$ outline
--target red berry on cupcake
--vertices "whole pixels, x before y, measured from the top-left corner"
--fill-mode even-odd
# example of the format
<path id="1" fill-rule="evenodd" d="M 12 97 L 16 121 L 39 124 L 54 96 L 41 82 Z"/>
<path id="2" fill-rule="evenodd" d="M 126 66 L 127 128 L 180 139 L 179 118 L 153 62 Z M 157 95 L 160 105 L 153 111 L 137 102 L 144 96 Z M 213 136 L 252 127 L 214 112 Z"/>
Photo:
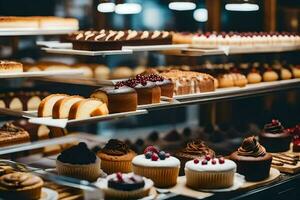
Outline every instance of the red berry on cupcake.
<path id="1" fill-rule="evenodd" d="M 197 164 L 199 163 L 199 160 L 198 159 L 194 159 L 194 163 Z"/>
<path id="2" fill-rule="evenodd" d="M 208 163 L 209 162 L 205 159 L 203 160 L 202 160 L 201 164 L 203 165 L 207 165 Z"/>
<path id="3" fill-rule="evenodd" d="M 224 157 L 221 157 L 218 159 L 220 164 L 224 164 L 225 162 L 225 161 Z"/>
<path id="4" fill-rule="evenodd" d="M 151 157 L 152 162 L 153 161 L 157 161 L 159 158 L 157 154 L 158 153 L 153 153 Z"/>
<path id="5" fill-rule="evenodd" d="M 152 146 L 148 146 L 144 151 L 144 155 L 145 154 L 148 152 L 159 153 L 158 149 L 156 147 Z"/>
<path id="6" fill-rule="evenodd" d="M 209 161 L 211 160 L 211 156 L 210 155 L 206 155 L 205 158 L 208 162 Z"/>
<path id="7" fill-rule="evenodd" d="M 218 162 L 214 159 L 211 160 L 213 161 L 211 161 L 213 165 L 214 165 Z"/>

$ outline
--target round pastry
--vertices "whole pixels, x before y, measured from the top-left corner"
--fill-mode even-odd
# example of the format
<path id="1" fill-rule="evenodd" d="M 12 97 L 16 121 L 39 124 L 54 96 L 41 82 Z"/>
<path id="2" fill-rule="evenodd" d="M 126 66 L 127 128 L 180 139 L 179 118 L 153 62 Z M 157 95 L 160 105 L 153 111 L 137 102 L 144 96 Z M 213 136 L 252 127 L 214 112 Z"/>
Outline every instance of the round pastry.
<path id="1" fill-rule="evenodd" d="M 198 158 L 202 158 L 206 155 L 213 157 L 215 156 L 215 152 L 211 149 L 205 145 L 205 144 L 202 140 L 198 139 L 196 140 L 194 140 L 188 143 L 187 144 L 185 148 L 181 150 L 177 153 L 175 155 L 180 161 L 181 165 L 180 174 L 184 175 L 184 170 L 186 162 L 187 162 L 190 160 L 192 160 Z"/>
<path id="2" fill-rule="evenodd" d="M 235 73 L 228 74 L 232 77 L 234 84 L 234 86 L 241 87 L 245 87 L 247 85 L 248 81 L 246 77 L 242 74 L 234 72 Z"/>
<path id="3" fill-rule="evenodd" d="M 93 152 L 89 150 L 86 144 L 82 142 L 79 143 L 79 144 L 65 150 L 58 156 L 56 162 L 57 166 L 56 166 L 58 174 L 60 175 L 69 176 L 75 178 L 82 179 L 90 181 L 95 181 L 101 175 L 102 171 L 100 167 L 100 159 Z"/>
<path id="4" fill-rule="evenodd" d="M 187 162 L 185 166 L 186 184 L 189 187 L 195 189 L 214 189 L 227 188 L 233 186 L 234 177 L 236 170 L 236 165 L 233 161 L 222 158 L 224 157 L 217 158 L 213 158 L 207 155 L 204 159 L 195 159 Z"/>
<path id="5" fill-rule="evenodd" d="M 249 181 L 260 181 L 265 179 L 269 177 L 270 169 L 272 160 L 272 156 L 271 154 L 266 152 L 265 148 L 261 145 L 259 143 L 254 136 L 246 138 L 245 138 L 241 146 L 242 147 L 239 147 L 237 151 L 236 151 L 230 155 L 230 159 L 234 161 L 237 165 L 237 172 L 240 174 L 244 175 L 246 180 Z"/>
<path id="6" fill-rule="evenodd" d="M 89 64 L 81 63 L 78 63 L 74 64 L 70 67 L 78 69 L 83 71 L 83 72 L 82 76 L 88 78 L 93 78 L 93 70 Z"/>
<path id="7" fill-rule="evenodd" d="M 110 70 L 106 65 L 90 64 L 90 65 L 94 67 L 94 78 L 96 78 L 98 80 L 108 80 L 110 75 Z"/>
<path id="8" fill-rule="evenodd" d="M 101 159 L 101 167 L 104 172 L 108 174 L 110 174 L 118 172 L 127 173 L 132 171 L 131 160 L 136 156 L 135 152 L 131 150 L 127 144 L 121 141 L 114 139 L 110 139 L 104 148 L 97 152 L 97 156 Z"/>
<path id="9" fill-rule="evenodd" d="M 104 179 L 99 180 L 96 184 L 104 193 L 105 197 L 105 199 L 140 199 L 149 196 L 150 191 L 153 186 L 153 181 L 149 179 L 136 175 L 132 173 L 126 174 L 119 173 L 115 173 L 110 175 Z"/>
<path id="10" fill-rule="evenodd" d="M 144 176 L 151 179 L 156 187 L 170 187 L 176 185 L 180 166 L 180 162 L 177 158 L 170 156 L 170 154 L 163 151 L 159 151 L 158 149 L 153 146 L 148 146 L 145 150 L 143 155 L 139 155 L 135 157 L 132 161 L 133 172 L 139 175 Z"/>
<path id="11" fill-rule="evenodd" d="M 292 71 L 294 79 L 295 78 L 300 78 L 300 66 L 294 66 L 293 68 L 292 66 Z"/>
<path id="12" fill-rule="evenodd" d="M 40 178 L 34 175 L 27 173 L 19 172 L 15 172 L 13 173 L 7 174 L 0 177 L 0 198 L 11 200 L 18 200 L 16 199 L 25 200 L 36 200 L 40 199 L 41 195 L 41 191 L 43 184 L 43 180 Z"/>
<path id="13" fill-rule="evenodd" d="M 120 79 L 129 78 L 133 76 L 133 72 L 132 69 L 128 68 L 130 67 L 122 66 L 120 66 L 114 69 L 113 70 L 111 74 L 111 79 Z"/>
<path id="14" fill-rule="evenodd" d="M 253 84 L 258 83 L 262 81 L 262 77 L 259 73 L 254 67 L 253 69 L 247 76 L 248 82 L 249 84 Z"/>
<path id="15" fill-rule="evenodd" d="M 259 136 L 259 140 L 261 144 L 265 147 L 268 152 L 283 152 L 289 150 L 290 146 L 291 138 L 289 132 L 285 130 L 280 121 L 273 119 L 271 123 L 266 124 L 263 131 Z"/>
<path id="16" fill-rule="evenodd" d="M 223 88 L 232 87 L 234 86 L 234 81 L 232 77 L 228 74 L 226 74 L 219 76 L 218 79 L 219 88 Z"/>
<path id="17" fill-rule="evenodd" d="M 270 68 L 265 72 L 264 71 L 263 77 L 263 81 L 268 82 L 275 81 L 279 79 L 279 77 L 277 73 Z"/>
<path id="18" fill-rule="evenodd" d="M 133 73 L 135 77 L 136 76 L 143 73 L 147 68 L 144 66 L 138 66 L 134 69 Z"/>
<path id="19" fill-rule="evenodd" d="M 280 71 L 280 76 L 282 80 L 287 80 L 292 78 L 292 74 L 288 69 L 284 68 L 283 67 Z"/>

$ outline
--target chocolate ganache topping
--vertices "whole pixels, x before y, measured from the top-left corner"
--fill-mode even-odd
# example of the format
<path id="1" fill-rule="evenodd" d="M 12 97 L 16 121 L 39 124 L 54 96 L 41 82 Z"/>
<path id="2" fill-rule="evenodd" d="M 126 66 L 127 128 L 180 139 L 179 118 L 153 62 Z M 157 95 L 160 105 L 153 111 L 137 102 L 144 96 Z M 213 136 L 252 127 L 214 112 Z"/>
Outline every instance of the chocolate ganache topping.
<path id="1" fill-rule="evenodd" d="M 252 137 L 245 138 L 241 146 L 241 147 L 238 148 L 238 155 L 243 156 L 251 156 L 255 157 L 264 156 L 266 153 L 266 151 L 264 147 L 258 142 L 254 136 L 250 136 Z"/>
<path id="2" fill-rule="evenodd" d="M 125 143 L 116 139 L 110 139 L 103 149 L 102 148 L 101 152 L 111 155 L 121 156 L 126 154 L 131 151 L 130 150 L 129 146 Z"/>
<path id="3" fill-rule="evenodd" d="M 277 120 L 273 119 L 271 123 L 266 124 L 264 127 L 264 132 L 267 133 L 274 133 L 272 134 L 282 133 L 284 131 L 284 127 L 282 125 L 279 120 Z"/>
<path id="4" fill-rule="evenodd" d="M 6 188 L 12 188 L 10 189 L 17 188 L 22 188 L 31 186 L 35 185 L 39 183 L 42 183 L 42 179 L 38 177 L 27 173 L 19 172 L 14 172 L 16 173 L 12 173 L 2 176 L 0 182 L 0 186 L 2 186 Z"/>
<path id="5" fill-rule="evenodd" d="M 189 154 L 198 155 L 215 155 L 215 152 L 211 149 L 205 145 L 205 143 L 201 140 L 194 140 L 190 142 L 189 142 L 186 147 L 182 150 L 181 151 L 181 152 Z"/>

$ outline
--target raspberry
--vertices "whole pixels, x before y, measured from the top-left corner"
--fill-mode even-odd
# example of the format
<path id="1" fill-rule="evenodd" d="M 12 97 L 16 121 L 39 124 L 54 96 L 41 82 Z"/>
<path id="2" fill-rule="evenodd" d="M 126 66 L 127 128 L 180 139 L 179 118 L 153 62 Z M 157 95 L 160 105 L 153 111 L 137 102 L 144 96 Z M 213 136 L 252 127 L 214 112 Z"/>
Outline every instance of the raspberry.
<path id="1" fill-rule="evenodd" d="M 146 154 L 148 152 L 158 153 L 158 149 L 153 146 L 149 146 L 144 150 L 144 154 Z"/>

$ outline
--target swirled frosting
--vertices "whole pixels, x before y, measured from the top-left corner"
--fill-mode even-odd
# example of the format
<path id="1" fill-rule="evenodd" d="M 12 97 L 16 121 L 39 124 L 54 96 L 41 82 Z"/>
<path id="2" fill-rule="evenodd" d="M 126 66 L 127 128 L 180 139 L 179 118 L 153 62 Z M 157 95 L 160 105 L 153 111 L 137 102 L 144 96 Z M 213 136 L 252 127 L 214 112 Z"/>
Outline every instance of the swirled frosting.
<path id="1" fill-rule="evenodd" d="M 12 188 L 10 189 L 17 188 L 22 188 L 32 186 L 43 182 L 42 179 L 36 176 L 32 175 L 28 173 L 18 172 L 14 172 L 16 173 L 12 173 L 2 176 L 0 180 L 0 186 L 7 188 Z"/>
<path id="2" fill-rule="evenodd" d="M 119 156 L 127 154 L 130 150 L 129 146 L 125 143 L 116 139 L 112 139 L 108 141 L 108 142 L 105 146 L 101 151 L 101 152 L 106 154 Z"/>
<path id="3" fill-rule="evenodd" d="M 241 156 L 248 156 L 257 157 L 264 156 L 266 153 L 266 151 L 264 147 L 258 142 L 254 136 L 250 136 L 252 137 L 245 138 L 241 146 L 240 148 L 239 146 L 237 153 Z"/>
<path id="4" fill-rule="evenodd" d="M 201 140 L 195 140 L 190 142 L 189 142 L 185 148 L 180 151 L 183 153 L 185 153 L 195 155 L 199 155 L 203 156 L 209 154 L 214 156 L 215 154 L 215 152 L 211 149 L 205 145 L 205 143 Z"/>
<path id="5" fill-rule="evenodd" d="M 264 132 L 269 133 L 277 134 L 278 133 L 282 133 L 284 130 L 284 128 L 279 120 L 275 120 L 273 119 L 271 123 L 266 124 L 264 127 Z"/>

